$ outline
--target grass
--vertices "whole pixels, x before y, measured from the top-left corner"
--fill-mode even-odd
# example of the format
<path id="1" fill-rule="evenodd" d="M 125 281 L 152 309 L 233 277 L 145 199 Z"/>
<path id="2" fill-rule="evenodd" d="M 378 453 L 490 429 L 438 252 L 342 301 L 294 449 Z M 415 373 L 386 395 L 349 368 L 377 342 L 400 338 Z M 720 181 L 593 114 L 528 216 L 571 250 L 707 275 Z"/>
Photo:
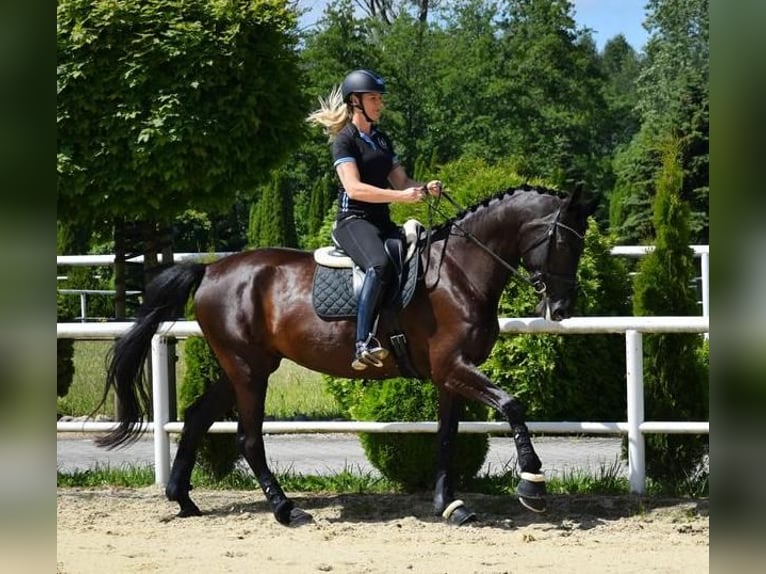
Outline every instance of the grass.
<path id="1" fill-rule="evenodd" d="M 401 488 L 395 483 L 368 472 L 362 472 L 348 467 L 333 475 L 308 475 L 287 471 L 274 473 L 284 490 L 297 492 L 375 494 L 402 492 Z M 97 466 L 91 469 L 66 473 L 57 472 L 57 487 L 81 487 L 92 488 L 113 486 L 134 488 L 151 486 L 154 482 L 154 468 L 150 465 L 124 465 L 119 468 L 111 468 L 107 466 Z M 598 476 L 590 476 L 584 471 L 576 471 L 558 478 L 550 478 L 546 484 L 549 494 L 596 494 L 601 495 L 628 494 L 629 489 L 628 480 L 620 476 L 619 465 L 603 466 Z M 192 474 L 192 483 L 199 488 L 234 490 L 258 490 L 259 486 L 251 473 L 238 467 L 222 480 L 216 480 L 196 466 Z M 519 477 L 514 468 L 497 475 L 479 475 L 464 486 L 466 492 L 503 495 L 514 493 Z"/>
<path id="2" fill-rule="evenodd" d="M 334 475 L 323 476 L 315 475 L 306 475 L 289 471 L 274 473 L 284 490 L 323 493 L 384 493 L 395 492 L 399 490 L 395 484 L 370 472 L 358 472 L 348 467 Z M 57 472 L 57 487 L 83 487 L 87 488 L 114 487 L 139 488 L 153 485 L 155 480 L 154 469 L 151 465 L 123 465 L 118 468 L 97 465 L 91 469 L 68 472 Z M 259 486 L 251 473 L 238 468 L 221 480 L 216 480 L 196 466 L 192 474 L 192 483 L 199 488 L 227 490 L 258 490 Z"/>
<path id="3" fill-rule="evenodd" d="M 304 417 L 310 419 L 324 420 L 343 417 L 339 405 L 327 390 L 319 374 L 285 360 L 270 379 L 266 405 L 266 415 L 272 419 L 283 420 Z M 107 355 L 112 344 L 110 341 L 77 341 L 75 345 L 74 358 L 75 374 L 68 394 L 57 401 L 57 410 L 60 415 L 79 416 L 94 414 L 113 418 L 115 410 L 114 399 L 111 392 L 103 406 L 94 412 L 102 397 L 105 381 Z M 176 372 L 178 389 L 182 383 L 185 371 L 185 365 L 183 353 L 183 341 L 179 341 L 177 352 L 178 358 Z"/>
<path id="4" fill-rule="evenodd" d="M 379 494 L 404 492 L 400 486 L 373 473 L 347 467 L 333 475 L 313 475 L 278 470 L 274 473 L 283 488 L 288 491 L 328 494 Z M 601 466 L 595 474 L 579 469 L 566 472 L 560 477 L 551 477 L 546 482 L 547 492 L 552 495 L 628 495 L 630 491 L 628 479 L 623 476 L 619 462 Z M 93 488 L 115 487 L 136 488 L 152 486 L 155 479 L 154 468 L 150 465 L 123 465 L 118 468 L 98 465 L 90 469 L 67 472 L 57 471 L 57 487 L 64 488 L 70 487 Z M 508 465 L 498 474 L 484 474 L 476 476 L 460 489 L 466 492 L 494 495 L 513 495 L 520 478 L 514 466 Z M 251 473 L 238 466 L 233 472 L 220 480 L 215 479 L 198 467 L 193 468 L 192 482 L 196 487 L 218 490 L 258 490 L 259 486 Z M 704 491 L 697 485 L 664 485 L 648 480 L 647 497 L 705 498 L 709 496 L 706 480 Z"/>

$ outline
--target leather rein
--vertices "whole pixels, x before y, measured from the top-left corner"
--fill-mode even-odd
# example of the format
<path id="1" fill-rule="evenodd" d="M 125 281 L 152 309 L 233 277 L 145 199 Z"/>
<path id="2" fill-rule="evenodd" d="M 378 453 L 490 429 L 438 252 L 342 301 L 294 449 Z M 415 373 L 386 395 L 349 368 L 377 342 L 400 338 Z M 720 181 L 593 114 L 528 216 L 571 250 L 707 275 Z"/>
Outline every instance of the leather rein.
<path id="1" fill-rule="evenodd" d="M 547 291 L 546 278 L 553 277 L 560 281 L 568 283 L 574 283 L 573 279 L 553 273 L 547 271 L 548 264 L 552 247 L 552 240 L 557 228 L 561 228 L 570 232 L 580 240 L 584 240 L 584 236 L 569 226 L 559 221 L 560 215 L 560 208 L 555 211 L 553 220 L 545 232 L 520 254 L 520 259 L 547 240 L 547 248 L 545 264 L 545 270 L 536 272 L 532 276 L 528 277 L 506 261 L 470 232 L 466 230 L 454 221 L 450 223 L 451 227 L 458 231 L 460 236 L 471 241 L 489 255 L 498 263 L 509 271 L 518 280 L 532 287 L 538 295 L 544 296 Z M 433 199 L 426 193 L 426 197 L 430 199 L 429 204 L 429 218 L 426 251 L 430 260 L 430 245 L 432 221 L 432 214 L 436 212 L 449 220 L 449 216 L 440 209 L 439 204 L 440 198 L 443 197 L 458 210 L 463 211 L 465 210 L 443 189 L 441 194 Z M 424 271 L 429 267 L 427 262 Z"/>

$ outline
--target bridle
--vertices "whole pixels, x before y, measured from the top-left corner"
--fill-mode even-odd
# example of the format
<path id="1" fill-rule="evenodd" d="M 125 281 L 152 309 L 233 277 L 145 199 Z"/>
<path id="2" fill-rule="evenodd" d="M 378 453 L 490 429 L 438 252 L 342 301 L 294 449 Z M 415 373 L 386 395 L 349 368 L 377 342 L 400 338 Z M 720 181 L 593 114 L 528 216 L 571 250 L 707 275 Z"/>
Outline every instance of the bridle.
<path id="1" fill-rule="evenodd" d="M 530 281 L 538 294 L 544 295 L 547 290 L 546 280 L 553 278 L 557 281 L 569 285 L 574 285 L 576 280 L 562 274 L 552 272 L 548 270 L 551 256 L 552 246 L 554 244 L 556 231 L 558 229 L 562 229 L 572 233 L 579 241 L 584 241 L 584 236 L 571 227 L 563 223 L 559 220 L 561 212 L 560 207 L 554 214 L 553 220 L 542 235 L 523 250 L 520 255 L 520 260 L 524 260 L 525 255 L 542 244 L 547 241 L 545 261 L 542 271 L 537 271 L 530 276 Z"/>
<path id="2" fill-rule="evenodd" d="M 449 224 L 457 231 L 457 235 L 471 241 L 512 274 L 514 278 L 532 287 L 539 296 L 546 296 L 548 279 L 553 278 L 560 283 L 574 284 L 575 280 L 560 274 L 547 271 L 557 228 L 571 232 L 578 239 L 584 242 L 584 235 L 559 220 L 561 209 L 559 208 L 555 213 L 552 221 L 540 236 L 522 251 L 519 258 L 523 261 L 525 255 L 547 241 L 546 250 L 546 256 L 543 269 L 534 273 L 529 277 L 521 272 L 498 255 L 483 242 L 470 232 L 466 230 L 454 221 Z M 446 191 L 442 190 L 439 196 L 429 201 L 429 228 L 433 212 L 438 213 L 448 219 L 450 217 L 439 209 L 439 199 L 443 197 L 458 210 L 465 211 Z M 428 243 L 425 250 L 431 257 Z M 427 242 L 430 243 L 430 233 L 427 233 Z M 426 198 L 432 197 L 426 193 Z"/>

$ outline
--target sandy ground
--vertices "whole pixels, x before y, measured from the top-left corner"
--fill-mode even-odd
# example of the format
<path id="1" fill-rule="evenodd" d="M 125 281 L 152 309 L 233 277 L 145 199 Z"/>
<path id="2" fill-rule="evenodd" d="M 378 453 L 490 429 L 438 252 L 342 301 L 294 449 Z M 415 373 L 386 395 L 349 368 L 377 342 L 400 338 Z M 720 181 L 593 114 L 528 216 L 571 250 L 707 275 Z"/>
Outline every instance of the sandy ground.
<path id="1" fill-rule="evenodd" d="M 205 514 L 201 517 L 175 519 L 176 505 L 167 501 L 157 486 L 141 489 L 59 489 L 57 493 L 57 570 L 59 574 L 118 573 L 300 573 L 325 572 L 350 574 L 377 573 L 451 574 L 550 573 L 701 573 L 709 571 L 709 514 L 707 501 L 643 500 L 634 497 L 550 496 L 548 512 L 539 516 L 523 509 L 513 497 L 469 494 L 463 497 L 482 520 L 469 527 L 454 528 L 431 516 L 430 495 L 291 495 L 298 505 L 315 517 L 315 523 L 296 528 L 284 528 L 273 519 L 260 492 L 194 490 L 191 495 Z"/>

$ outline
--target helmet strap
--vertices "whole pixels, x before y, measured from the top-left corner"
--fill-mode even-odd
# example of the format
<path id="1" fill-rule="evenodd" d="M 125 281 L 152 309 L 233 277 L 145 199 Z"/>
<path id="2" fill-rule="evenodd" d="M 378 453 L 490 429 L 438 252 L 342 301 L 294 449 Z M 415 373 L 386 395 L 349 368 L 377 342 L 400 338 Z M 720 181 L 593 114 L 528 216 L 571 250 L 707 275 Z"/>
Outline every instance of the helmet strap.
<path id="1" fill-rule="evenodd" d="M 351 106 L 354 108 L 360 109 L 364 117 L 370 124 L 374 125 L 375 123 L 368 115 L 364 107 L 363 98 L 360 96 L 358 96 L 359 104 L 351 102 Z"/>

